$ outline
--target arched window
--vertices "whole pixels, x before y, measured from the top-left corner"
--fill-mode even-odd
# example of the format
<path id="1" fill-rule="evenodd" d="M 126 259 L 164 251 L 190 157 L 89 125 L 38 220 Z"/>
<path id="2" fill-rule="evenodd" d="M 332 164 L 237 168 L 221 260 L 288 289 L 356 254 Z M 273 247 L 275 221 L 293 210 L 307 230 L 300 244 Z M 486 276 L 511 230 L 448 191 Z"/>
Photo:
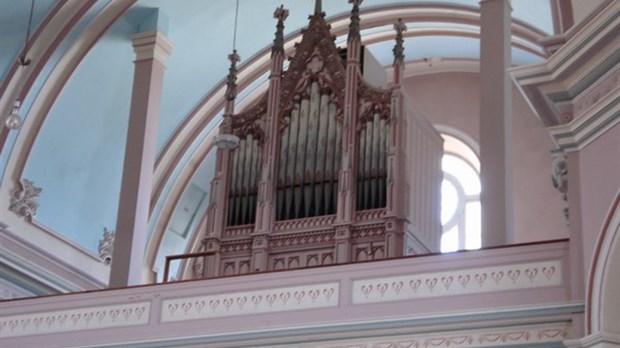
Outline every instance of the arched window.
<path id="1" fill-rule="evenodd" d="M 444 175 L 441 192 L 442 196 L 441 203 L 441 218 L 443 233 L 441 240 L 441 252 L 448 252 L 465 249 L 478 249 L 481 245 L 481 212 L 480 195 L 481 187 L 479 171 L 480 167 L 479 160 L 473 149 L 464 142 L 454 136 L 443 134 L 444 142 L 444 155 L 442 161 L 442 168 Z"/>

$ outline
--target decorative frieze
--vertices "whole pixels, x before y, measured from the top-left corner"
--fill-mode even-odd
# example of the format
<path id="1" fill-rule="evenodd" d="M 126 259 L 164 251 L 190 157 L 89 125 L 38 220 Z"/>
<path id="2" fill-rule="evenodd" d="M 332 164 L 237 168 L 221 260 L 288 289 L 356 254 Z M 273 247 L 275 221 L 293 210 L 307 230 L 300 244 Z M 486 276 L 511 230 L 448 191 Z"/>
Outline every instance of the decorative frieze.
<path id="1" fill-rule="evenodd" d="M 18 336 L 46 334 L 83 330 L 123 327 L 147 324 L 148 322 L 150 307 L 150 302 L 139 302 L 136 303 L 74 309 L 68 310 L 44 312 L 21 315 L 8 316 L 0 318 L 0 338 L 6 338 Z"/>
<path id="2" fill-rule="evenodd" d="M 319 216 L 301 219 L 296 219 L 279 221 L 275 222 L 274 227 L 274 232 L 291 231 L 296 231 L 301 230 L 307 228 L 313 228 L 325 226 L 326 227 L 330 227 L 334 222 L 336 215 L 322 215 L 324 216 Z"/>
<path id="3" fill-rule="evenodd" d="M 164 300 L 162 303 L 161 316 L 161 322 L 170 322 L 244 315 L 307 309 L 314 309 L 338 306 L 339 290 L 339 283 L 316 284 L 303 286 L 284 287 L 261 290 L 256 290 L 233 293 L 220 294 Z"/>
<path id="4" fill-rule="evenodd" d="M 269 248 L 274 249 L 305 246 L 310 247 L 315 247 L 321 245 L 332 246 L 334 239 L 334 230 L 329 230 L 327 231 L 301 232 L 293 233 L 285 235 L 271 236 L 269 242 Z"/>
<path id="5" fill-rule="evenodd" d="M 360 304 L 395 301 L 399 300 L 470 294 L 554 286 L 562 285 L 562 274 L 561 263 L 558 259 L 550 261 L 506 265 L 450 271 L 356 280 L 353 283 L 353 304 Z"/>
<path id="6" fill-rule="evenodd" d="M 14 191 L 9 208 L 10 210 L 23 217 L 27 217 L 32 218 L 36 213 L 39 205 L 38 198 L 42 190 L 42 188 L 35 186 L 33 182 L 27 179 L 20 179 L 20 187 Z"/>
<path id="7" fill-rule="evenodd" d="M 535 345 L 555 343 L 562 347 L 561 342 L 568 336 L 570 328 L 569 323 L 562 322 L 553 324 L 517 326 L 481 330 L 455 331 L 451 330 L 440 334 L 436 333 L 428 334 L 406 335 L 394 337 L 371 338 L 360 340 L 347 340 L 324 342 L 318 345 L 312 345 L 313 348 L 419 348 L 442 347 L 458 348 L 515 346 L 528 345 Z M 287 347 L 308 348 L 308 345 L 287 345 Z"/>

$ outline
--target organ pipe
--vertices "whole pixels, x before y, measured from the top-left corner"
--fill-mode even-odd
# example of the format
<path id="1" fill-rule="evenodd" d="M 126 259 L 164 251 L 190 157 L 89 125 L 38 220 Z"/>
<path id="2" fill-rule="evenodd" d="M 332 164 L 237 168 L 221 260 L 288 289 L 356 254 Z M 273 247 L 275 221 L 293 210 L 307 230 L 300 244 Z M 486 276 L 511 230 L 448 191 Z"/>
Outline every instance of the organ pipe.
<path id="1" fill-rule="evenodd" d="M 260 173 L 261 157 L 261 148 L 259 140 L 251 133 L 241 140 L 239 146 L 232 152 L 231 181 L 229 196 L 228 226 L 242 225 L 254 223 L 256 211 L 257 189 L 257 185 Z"/>
<path id="2" fill-rule="evenodd" d="M 385 207 L 386 199 L 386 149 L 387 133 L 386 120 L 380 116 L 379 112 L 373 112 L 371 117 L 365 119 L 359 132 L 357 142 L 358 159 L 357 174 L 357 210 L 375 209 Z"/>
<path id="3" fill-rule="evenodd" d="M 277 194 L 278 204 L 276 220 L 295 219 L 323 215 L 334 214 L 336 209 L 337 173 L 340 163 L 340 125 L 336 119 L 337 107 L 331 100 L 330 91 L 321 87 L 317 81 L 311 81 L 304 91 L 295 97 L 294 106 L 287 117 L 287 127 L 281 132 Z"/>

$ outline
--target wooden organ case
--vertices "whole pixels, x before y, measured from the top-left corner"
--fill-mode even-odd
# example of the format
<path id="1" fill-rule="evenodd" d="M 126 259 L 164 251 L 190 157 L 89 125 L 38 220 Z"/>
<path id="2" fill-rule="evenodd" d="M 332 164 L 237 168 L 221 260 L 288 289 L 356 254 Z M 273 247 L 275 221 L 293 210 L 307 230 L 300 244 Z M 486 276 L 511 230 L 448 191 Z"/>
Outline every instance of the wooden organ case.
<path id="1" fill-rule="evenodd" d="M 286 71 L 284 71 L 283 27 L 289 11 L 281 7 L 276 10 L 277 28 L 274 40 L 268 90 L 256 104 L 240 113 L 233 112 L 236 93 L 236 64 L 239 58 L 234 51 L 229 57 L 231 61 L 226 97 L 227 103 L 219 135 L 233 135 L 241 139 L 235 149 L 218 148 L 215 178 L 212 182 L 205 234 L 201 250 L 207 256 L 192 261 L 187 269 L 196 277 L 211 277 L 272 270 L 290 269 L 395 257 L 414 252 L 435 251 L 439 234 L 438 214 L 423 218 L 408 202 L 412 187 L 429 191 L 421 196 L 428 198 L 439 195 L 441 143 L 432 133 L 430 140 L 419 139 L 429 128 L 420 117 L 408 120 L 401 84 L 404 57 L 402 32 L 407 29 L 401 21 L 396 24 L 396 44 L 394 48 L 394 79 L 389 88 L 376 88 L 365 82 L 360 70 L 361 46 L 359 8 L 361 0 L 353 0 L 345 60 L 343 60 L 331 34 L 319 0 Z M 416 165 L 415 155 L 405 154 L 405 147 L 416 145 L 434 149 L 426 158 L 432 168 L 429 180 L 412 183 L 406 172 Z M 423 224 L 425 233 L 406 228 L 412 219 L 434 221 Z"/>

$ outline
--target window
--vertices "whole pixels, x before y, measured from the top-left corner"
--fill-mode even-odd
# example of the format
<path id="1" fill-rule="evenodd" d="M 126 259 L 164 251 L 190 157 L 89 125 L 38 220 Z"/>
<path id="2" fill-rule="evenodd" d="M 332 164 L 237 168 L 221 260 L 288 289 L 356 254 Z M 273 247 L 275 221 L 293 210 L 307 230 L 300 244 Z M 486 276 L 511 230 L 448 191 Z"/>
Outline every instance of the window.
<path id="1" fill-rule="evenodd" d="M 479 160 L 473 149 L 462 141 L 450 135 L 442 134 L 444 141 L 444 155 L 442 161 L 442 168 L 444 175 L 441 191 L 442 198 L 441 203 L 441 221 L 443 229 L 443 234 L 441 240 L 441 252 L 449 252 L 465 249 L 478 249 L 481 245 L 481 211 L 480 196 L 481 186 L 479 172 Z"/>

